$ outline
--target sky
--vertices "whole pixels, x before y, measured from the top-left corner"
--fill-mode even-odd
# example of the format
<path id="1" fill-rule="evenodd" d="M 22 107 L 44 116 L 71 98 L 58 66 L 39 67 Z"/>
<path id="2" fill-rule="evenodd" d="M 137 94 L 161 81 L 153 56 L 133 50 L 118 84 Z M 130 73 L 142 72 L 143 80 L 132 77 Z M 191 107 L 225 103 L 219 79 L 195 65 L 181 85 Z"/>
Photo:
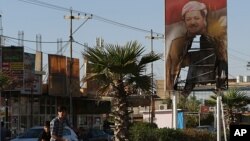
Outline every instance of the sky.
<path id="1" fill-rule="evenodd" d="M 91 47 L 96 46 L 96 38 L 99 37 L 103 38 L 105 43 L 124 45 L 126 42 L 137 40 L 145 49 L 145 53 L 149 53 L 151 50 L 151 41 L 146 37 L 150 37 L 150 30 L 153 30 L 154 36 L 164 34 L 165 27 L 164 24 L 164 7 L 164 0 L 41 0 L 40 2 L 44 2 L 47 4 L 41 3 L 36 0 L 0 0 L 0 13 L 2 17 L 3 36 L 12 37 L 5 39 L 5 45 L 17 45 L 18 32 L 23 31 L 25 41 L 24 42 L 25 52 L 35 53 L 36 47 L 36 43 L 30 41 L 35 41 L 37 33 L 42 36 L 42 42 L 54 42 L 52 43 L 42 43 L 42 51 L 44 54 L 44 65 L 48 64 L 46 59 L 48 54 L 55 54 L 57 51 L 57 40 L 68 41 L 70 32 L 70 24 L 69 20 L 63 17 L 70 15 L 70 9 L 78 12 L 72 14 L 77 17 L 79 12 L 81 18 L 73 20 L 73 31 L 77 30 L 73 35 L 74 40 L 79 43 L 73 43 L 73 58 L 80 58 L 80 65 L 82 65 L 81 52 L 85 51 L 83 45 L 79 45 L 87 43 Z M 228 51 L 229 73 L 229 78 L 235 78 L 239 75 L 250 75 L 250 70 L 247 70 L 247 62 L 250 61 L 250 52 L 249 48 L 250 44 L 250 27 L 249 29 L 250 19 L 247 13 L 250 13 L 249 4 L 250 6 L 250 0 L 227 0 L 228 20 Z M 156 79 L 164 79 L 164 57 L 162 59 L 154 63 L 154 74 Z M 157 53 L 164 54 L 164 39 L 155 39 L 153 42 L 153 50 Z M 69 56 L 70 49 L 69 45 L 62 43 L 65 48 L 63 55 Z M 84 13 L 88 16 L 92 15 L 92 19 L 84 20 Z"/>

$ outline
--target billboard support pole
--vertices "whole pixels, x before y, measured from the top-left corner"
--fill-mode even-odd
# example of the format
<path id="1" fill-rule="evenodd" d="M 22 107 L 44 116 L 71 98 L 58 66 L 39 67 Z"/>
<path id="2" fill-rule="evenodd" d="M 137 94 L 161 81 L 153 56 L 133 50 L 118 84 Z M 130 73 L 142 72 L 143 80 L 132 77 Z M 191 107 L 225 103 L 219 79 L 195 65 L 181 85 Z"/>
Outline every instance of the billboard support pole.
<path id="1" fill-rule="evenodd" d="M 221 112 L 220 108 L 221 100 L 221 91 L 219 87 L 217 94 L 217 102 L 216 100 L 217 104 L 216 110 L 217 112 L 217 141 L 221 141 L 221 127 L 220 129 L 221 125 Z"/>
<path id="2" fill-rule="evenodd" d="M 172 118 L 173 116 L 172 122 L 173 120 L 173 126 L 172 124 L 173 128 L 173 129 L 177 129 L 177 103 L 176 92 L 178 91 L 173 90 L 172 93 L 172 102 L 173 106 L 172 113 L 173 113 Z"/>
<path id="3" fill-rule="evenodd" d="M 225 120 L 224 111 L 223 107 L 222 98 L 221 100 L 220 103 L 221 101 L 220 107 L 221 105 L 221 111 L 222 121 L 224 136 L 224 141 L 227 141 L 226 129 Z"/>

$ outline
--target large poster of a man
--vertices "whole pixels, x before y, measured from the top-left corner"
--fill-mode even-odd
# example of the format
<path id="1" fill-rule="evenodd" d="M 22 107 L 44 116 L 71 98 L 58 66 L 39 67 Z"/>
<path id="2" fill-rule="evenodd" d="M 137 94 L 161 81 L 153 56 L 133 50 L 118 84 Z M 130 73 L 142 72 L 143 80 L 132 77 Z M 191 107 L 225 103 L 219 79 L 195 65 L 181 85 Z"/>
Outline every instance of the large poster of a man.
<path id="1" fill-rule="evenodd" d="M 227 54 L 227 19 L 226 0 L 165 0 L 165 21 L 166 49 L 165 57 L 166 55 L 166 70 L 165 74 L 166 86 L 166 90 L 169 91 L 178 89 L 178 83 L 185 82 L 181 89 L 183 95 L 188 96 L 191 91 L 198 85 L 206 85 L 215 84 L 216 88 L 223 89 L 227 88 L 228 69 Z M 181 78 L 182 71 L 186 72 L 185 78 Z"/>

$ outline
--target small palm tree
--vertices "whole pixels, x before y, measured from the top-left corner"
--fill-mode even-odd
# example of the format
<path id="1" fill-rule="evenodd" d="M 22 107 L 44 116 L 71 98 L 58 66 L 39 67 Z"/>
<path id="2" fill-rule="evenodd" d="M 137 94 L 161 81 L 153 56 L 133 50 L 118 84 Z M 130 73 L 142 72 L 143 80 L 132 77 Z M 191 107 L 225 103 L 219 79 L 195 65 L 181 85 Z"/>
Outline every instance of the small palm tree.
<path id="1" fill-rule="evenodd" d="M 239 89 L 235 88 L 231 88 L 223 95 L 222 96 L 222 101 L 226 110 L 225 117 L 226 115 L 226 119 L 228 126 L 236 121 L 235 111 L 240 109 L 244 107 L 248 104 L 250 103 L 250 99 L 246 94 L 246 92 L 244 92 Z M 216 95 L 214 95 L 210 96 L 211 99 L 207 102 L 210 103 L 211 105 L 215 105 L 216 103 Z"/>
<path id="2" fill-rule="evenodd" d="M 109 44 L 102 48 L 98 47 L 94 48 L 88 48 L 83 52 L 83 56 L 87 59 L 89 69 L 91 73 L 90 75 L 87 75 L 84 81 L 89 81 L 93 80 L 98 83 L 98 91 L 100 95 L 108 95 L 114 98 L 113 106 L 114 108 L 113 114 L 115 118 L 115 141 L 124 141 L 128 139 L 128 126 L 129 120 L 128 103 L 127 98 L 130 94 L 134 94 L 135 90 L 139 89 L 146 92 L 150 91 L 153 86 L 151 82 L 152 75 L 144 74 L 148 63 L 150 63 L 160 59 L 161 56 L 152 52 L 149 54 L 143 55 L 144 50 L 142 46 L 136 41 L 126 43 L 124 46 Z"/>
<path id="3" fill-rule="evenodd" d="M 229 120 L 229 124 L 231 124 L 235 122 L 236 121 L 236 117 L 234 111 L 237 110 L 238 110 L 244 107 L 248 104 L 249 104 L 249 97 L 245 94 L 247 93 L 239 90 L 240 89 L 232 88 L 234 89 L 229 89 L 229 90 L 226 95 L 223 96 L 222 99 L 223 102 L 228 111 L 227 112 L 229 113 L 227 113 Z"/>

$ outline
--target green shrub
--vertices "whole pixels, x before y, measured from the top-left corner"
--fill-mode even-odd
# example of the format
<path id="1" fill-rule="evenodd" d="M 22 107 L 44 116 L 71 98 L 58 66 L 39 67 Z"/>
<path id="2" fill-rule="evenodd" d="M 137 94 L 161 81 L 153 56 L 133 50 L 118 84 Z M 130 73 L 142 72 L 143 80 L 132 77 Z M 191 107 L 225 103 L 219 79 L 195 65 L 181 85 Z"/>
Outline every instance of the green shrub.
<path id="1" fill-rule="evenodd" d="M 158 129 L 158 134 L 157 132 L 158 140 L 159 141 L 180 141 L 180 140 L 183 135 L 182 130 L 178 129 L 177 130 L 168 128 L 161 128 L 163 129 Z"/>
<path id="2" fill-rule="evenodd" d="M 184 135 L 183 137 L 187 139 L 184 141 L 216 141 L 216 136 L 215 132 L 214 134 L 210 132 L 206 131 L 201 131 L 194 129 L 187 129 L 183 130 L 183 135 Z"/>
<path id="3" fill-rule="evenodd" d="M 130 141 L 158 141 L 157 138 L 157 126 L 156 124 L 152 124 L 148 123 L 138 122 L 139 123 L 135 123 L 130 127 L 129 131 L 130 137 Z"/>
<path id="4" fill-rule="evenodd" d="M 185 130 L 179 129 L 175 130 L 175 129 L 168 128 L 164 128 L 158 129 L 156 125 L 154 124 L 139 122 L 138 123 L 134 123 L 131 127 L 130 125 L 129 132 L 130 136 L 129 137 L 129 141 L 216 141 L 216 134 L 213 134 L 207 131 L 200 131 L 193 129 L 183 129 Z"/>

